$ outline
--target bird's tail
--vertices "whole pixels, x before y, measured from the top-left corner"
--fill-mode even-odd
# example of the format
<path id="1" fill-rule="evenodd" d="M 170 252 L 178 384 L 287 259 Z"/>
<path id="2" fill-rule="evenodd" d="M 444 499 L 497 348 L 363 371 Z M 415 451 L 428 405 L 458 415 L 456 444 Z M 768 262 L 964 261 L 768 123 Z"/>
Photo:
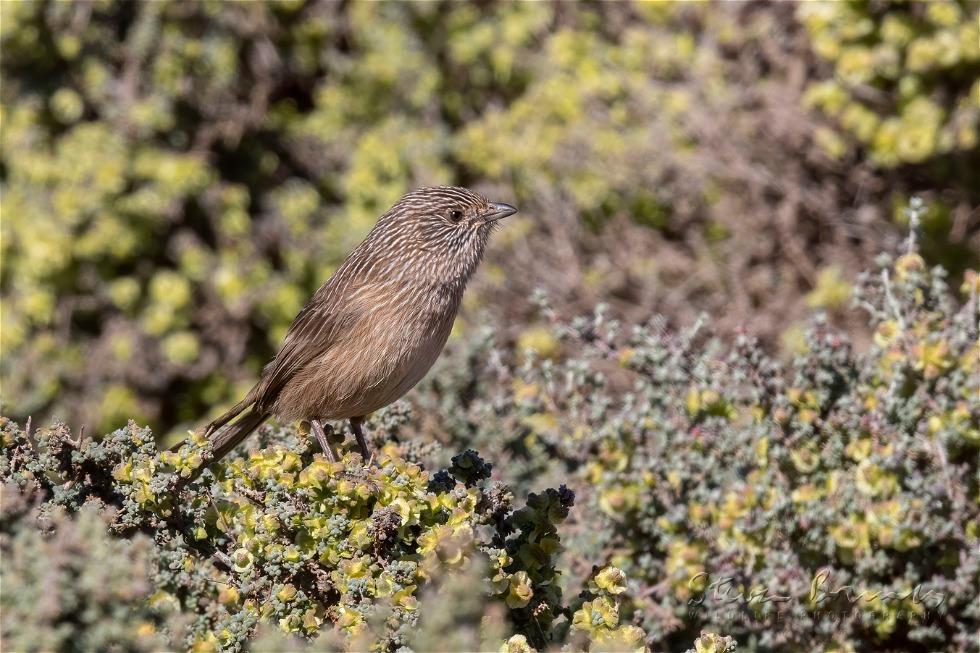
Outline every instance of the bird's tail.
<path id="1" fill-rule="evenodd" d="M 222 459 L 227 453 L 254 431 L 259 425 L 269 417 L 268 413 L 260 411 L 254 406 L 235 422 L 230 425 L 224 426 L 244 411 L 251 403 L 247 398 L 233 407 L 208 425 L 204 432 L 212 446 L 212 457 L 191 474 L 189 478 L 184 479 L 183 483 L 189 483 L 198 477 L 207 466 Z M 186 443 L 182 440 L 170 449 L 174 452 Z"/>
<path id="2" fill-rule="evenodd" d="M 213 455 L 211 462 L 217 462 L 250 434 L 263 422 L 269 417 L 268 413 L 261 412 L 254 407 L 237 420 L 224 428 L 220 428 L 212 432 L 209 425 L 209 439 L 212 445 Z"/>
<path id="3" fill-rule="evenodd" d="M 249 405 L 253 403 L 251 399 L 251 392 L 249 395 L 220 416 L 207 425 L 204 435 L 210 437 L 216 431 L 243 412 Z"/>

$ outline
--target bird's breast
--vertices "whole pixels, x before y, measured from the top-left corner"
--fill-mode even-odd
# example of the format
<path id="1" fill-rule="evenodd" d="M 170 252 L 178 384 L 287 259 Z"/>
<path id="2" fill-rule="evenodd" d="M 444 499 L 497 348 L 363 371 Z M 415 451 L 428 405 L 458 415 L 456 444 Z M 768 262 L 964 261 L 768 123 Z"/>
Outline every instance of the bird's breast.
<path id="1" fill-rule="evenodd" d="M 437 296 L 406 292 L 373 306 L 363 315 L 354 329 L 309 366 L 304 375 L 309 390 L 305 395 L 317 397 L 320 404 L 315 410 L 305 411 L 324 419 L 340 419 L 363 415 L 377 410 L 399 399 L 422 379 L 438 358 L 449 336 L 459 305 L 459 297 L 441 293 Z"/>

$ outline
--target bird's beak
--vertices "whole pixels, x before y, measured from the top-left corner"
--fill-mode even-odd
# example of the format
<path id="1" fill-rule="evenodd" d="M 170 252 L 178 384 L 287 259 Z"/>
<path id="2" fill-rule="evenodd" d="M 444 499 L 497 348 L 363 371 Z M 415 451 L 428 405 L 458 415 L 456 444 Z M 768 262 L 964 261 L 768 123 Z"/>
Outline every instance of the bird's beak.
<path id="1" fill-rule="evenodd" d="M 488 211 L 480 217 L 486 222 L 492 222 L 512 215 L 518 212 L 518 209 L 506 203 L 490 203 L 489 206 Z"/>

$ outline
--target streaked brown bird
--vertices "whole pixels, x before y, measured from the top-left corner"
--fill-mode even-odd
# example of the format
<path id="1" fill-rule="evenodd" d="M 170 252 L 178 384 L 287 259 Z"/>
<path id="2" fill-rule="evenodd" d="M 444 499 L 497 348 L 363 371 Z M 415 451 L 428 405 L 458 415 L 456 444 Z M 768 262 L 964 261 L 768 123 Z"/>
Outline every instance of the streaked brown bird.
<path id="1" fill-rule="evenodd" d="M 334 458 L 322 421 L 349 419 L 364 460 L 370 456 L 361 426 L 365 416 L 399 399 L 424 376 L 441 353 L 457 313 L 465 286 L 482 258 L 488 239 L 498 220 L 518 211 L 508 204 L 489 202 L 485 197 L 464 188 L 443 186 L 422 188 L 408 193 L 384 214 L 370 233 L 295 317 L 275 358 L 264 369 L 260 379 L 242 401 L 208 425 L 206 432 L 213 446 L 214 460 L 220 459 L 272 415 L 284 421 L 307 420 L 326 456 Z"/>

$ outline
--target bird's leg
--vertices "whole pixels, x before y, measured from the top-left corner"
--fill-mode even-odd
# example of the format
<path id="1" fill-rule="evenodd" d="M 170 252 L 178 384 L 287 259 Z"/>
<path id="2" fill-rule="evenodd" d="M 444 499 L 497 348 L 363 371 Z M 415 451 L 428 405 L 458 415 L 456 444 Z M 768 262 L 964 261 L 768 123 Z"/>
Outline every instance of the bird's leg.
<path id="1" fill-rule="evenodd" d="M 336 453 L 333 448 L 324 429 L 319 420 L 313 418 L 310 422 L 311 427 L 322 450 L 325 455 L 330 462 L 337 462 L 338 458 Z"/>
<path id="2" fill-rule="evenodd" d="M 350 423 L 353 431 L 363 459 L 366 463 L 370 464 L 371 455 L 362 430 L 363 417 L 355 417 L 350 419 Z"/>

